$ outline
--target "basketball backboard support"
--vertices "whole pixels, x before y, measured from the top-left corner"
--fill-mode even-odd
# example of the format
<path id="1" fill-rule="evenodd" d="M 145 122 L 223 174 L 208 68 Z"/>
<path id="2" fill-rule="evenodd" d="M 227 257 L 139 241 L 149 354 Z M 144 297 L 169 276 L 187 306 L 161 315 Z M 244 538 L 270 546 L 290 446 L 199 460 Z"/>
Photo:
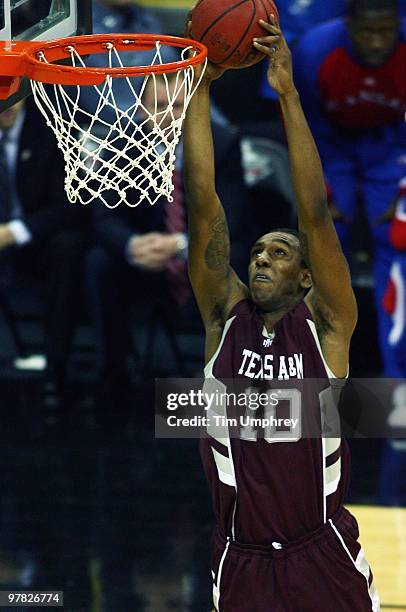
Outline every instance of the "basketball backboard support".
<path id="1" fill-rule="evenodd" d="M 22 40 L 43 41 L 76 35 L 92 33 L 92 0 L 0 0 L 0 40 Z M 0 101 L 0 112 L 31 93 L 30 84 L 25 78 L 18 92 L 5 101 Z"/>

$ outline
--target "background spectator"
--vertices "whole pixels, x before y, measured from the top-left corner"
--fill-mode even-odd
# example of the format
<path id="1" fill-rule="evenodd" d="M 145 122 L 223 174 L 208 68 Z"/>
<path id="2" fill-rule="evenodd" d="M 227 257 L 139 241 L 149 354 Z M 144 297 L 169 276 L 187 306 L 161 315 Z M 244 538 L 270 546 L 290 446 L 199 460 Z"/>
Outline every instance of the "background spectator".
<path id="1" fill-rule="evenodd" d="M 60 402 L 66 364 L 80 302 L 80 273 L 86 241 L 86 230 L 87 210 L 68 204 L 64 189 L 64 171 L 63 160 L 54 137 L 36 108 L 32 98 L 21 102 L 0 114 L 0 182 L 1 186 L 0 205 L 0 242 L 2 291 L 6 293 L 14 283 L 18 283 L 18 275 L 34 276 L 42 281 L 47 281 L 49 289 L 45 322 L 45 352 L 47 360 L 44 388 L 47 402 L 53 404 Z"/>
<path id="2" fill-rule="evenodd" d="M 286 38 L 290 45 L 294 44 L 311 29 L 317 25 L 343 15 L 346 13 L 349 2 L 345 0 L 330 0 L 328 3 L 323 0 L 287 0 L 277 3 L 281 23 Z M 406 16 L 406 0 L 399 0 L 399 9 L 401 14 Z"/>
<path id="3" fill-rule="evenodd" d="M 304 107 L 319 147 L 326 175 L 331 188 L 337 227 L 342 242 L 346 245 L 351 224 L 355 216 L 359 197 L 362 199 L 375 244 L 374 277 L 377 309 L 379 314 L 380 342 L 383 358 L 387 362 L 389 319 L 381 307 L 393 257 L 393 248 L 389 242 L 389 224 L 384 215 L 397 194 L 399 181 L 404 173 L 406 127 L 403 120 L 406 106 L 406 46 L 404 26 L 399 19 L 396 0 L 353 0 L 350 4 L 347 19 L 341 18 L 316 27 L 305 35 L 296 49 L 296 82 L 302 96 Z"/>
<path id="4" fill-rule="evenodd" d="M 395 209 L 395 217 L 392 223 L 390 233 L 390 240 L 396 251 L 390 274 L 390 278 L 383 304 L 382 306 L 390 316 L 392 321 L 392 326 L 389 333 L 388 343 L 389 345 L 387 375 L 393 377 L 406 378 L 406 295 L 405 291 L 406 285 L 406 178 L 400 182 L 400 196 Z"/>
<path id="5" fill-rule="evenodd" d="M 277 3 L 280 20 L 287 42 L 293 48 L 298 42 L 302 36 L 317 25 L 343 15 L 345 11 L 345 0 L 330 0 L 327 2 L 324 0 L 289 0 Z M 265 68 L 261 92 L 264 97 L 276 101 L 277 97 L 269 86 L 267 77 Z"/>
<path id="6" fill-rule="evenodd" d="M 138 33 L 163 33 L 162 23 L 146 8 L 140 6 L 132 0 L 93 0 L 93 33 L 115 33 L 119 32 Z M 119 107 L 126 110 L 134 104 L 134 96 L 131 92 L 126 79 L 115 79 L 114 86 L 114 96 Z M 151 65 L 156 52 L 154 48 L 150 51 L 130 51 L 125 53 L 125 65 L 132 66 Z M 96 89 L 92 87 L 85 87 L 81 89 L 80 103 L 92 116 L 93 110 L 97 107 L 98 97 Z M 107 106 L 103 109 L 103 118 L 110 124 L 114 123 L 116 119 L 114 108 Z M 92 57 L 92 65 L 106 67 L 106 54 L 97 54 Z M 162 47 L 162 56 L 165 62 L 175 59 L 172 49 L 168 47 Z M 139 77 L 131 78 L 131 84 L 138 93 L 144 80 Z"/>
<path id="7" fill-rule="evenodd" d="M 386 375 L 392 378 L 406 379 L 406 232 L 406 179 L 402 179 L 400 186 L 400 197 L 396 205 L 395 216 L 390 233 L 391 242 L 396 250 L 396 254 L 391 268 L 390 279 L 384 301 L 383 306 L 391 318 L 392 326 L 389 333 L 388 344 L 388 361 Z M 391 440 L 386 442 L 382 458 L 379 498 L 380 503 L 394 505 L 406 505 L 406 440 Z M 393 431 L 406 430 L 406 385 L 400 380 L 394 387 L 392 411 L 389 416 L 389 423 Z"/>
<path id="8" fill-rule="evenodd" d="M 277 3 L 281 24 L 283 28 L 286 39 L 290 45 L 295 44 L 301 36 L 305 34 L 316 25 L 342 15 L 345 11 L 345 0 L 331 0 L 328 2 L 321 0 L 289 0 Z"/>

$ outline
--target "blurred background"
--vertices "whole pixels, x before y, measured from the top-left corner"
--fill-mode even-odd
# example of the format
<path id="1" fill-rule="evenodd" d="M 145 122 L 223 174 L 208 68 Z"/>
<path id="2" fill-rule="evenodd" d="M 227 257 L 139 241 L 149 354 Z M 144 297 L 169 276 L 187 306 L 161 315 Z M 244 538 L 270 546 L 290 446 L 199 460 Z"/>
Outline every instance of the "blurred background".
<path id="1" fill-rule="evenodd" d="M 64 190 L 63 158 L 31 97 L 0 114 L 0 244 L 0 466 L 3 480 L 0 507 L 0 590 L 64 590 L 67 611 L 210 612 L 211 606 L 210 538 L 213 520 L 209 496 L 200 463 L 197 441 L 154 439 L 154 377 L 201 377 L 204 345 L 203 328 L 188 286 L 181 293 L 171 277 L 169 262 L 187 258 L 187 238 L 185 222 L 170 231 L 164 203 L 150 210 L 107 209 L 99 203 L 79 209 L 68 204 Z M 347 3 L 343 1 L 279 0 L 280 19 L 295 58 L 296 82 L 322 157 L 330 206 L 351 269 L 360 315 L 351 350 L 351 377 L 393 379 L 393 395 L 388 410 L 390 426 L 406 429 L 406 335 L 405 331 L 406 213 L 406 71 L 406 2 L 373 2 L 373 17 L 367 2 Z M 275 227 L 295 226 L 295 200 L 290 178 L 288 154 L 276 99 L 266 84 L 266 65 L 262 62 L 248 69 L 228 71 L 212 88 L 217 187 L 229 220 L 234 268 L 245 279 L 249 250 L 256 237 Z M 381 594 L 383 609 L 406 610 L 406 440 L 349 440 L 352 452 L 352 480 L 347 500 L 360 522 L 361 538 Z M 186 0 L 93 0 L 94 32 L 153 32 L 180 35 L 193 2 Z M 359 91 L 355 91 L 351 71 L 363 77 Z M 182 183 L 176 193 L 183 207 Z M 181 148 L 177 170 L 182 175 Z M 159 240 L 159 257 L 153 254 Z"/>

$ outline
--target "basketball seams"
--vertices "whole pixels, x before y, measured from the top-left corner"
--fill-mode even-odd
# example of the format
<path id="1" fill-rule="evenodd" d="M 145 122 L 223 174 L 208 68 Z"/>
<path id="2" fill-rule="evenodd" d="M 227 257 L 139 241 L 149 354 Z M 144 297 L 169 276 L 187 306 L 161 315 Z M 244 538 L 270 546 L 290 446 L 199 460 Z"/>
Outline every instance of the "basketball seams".
<path id="1" fill-rule="evenodd" d="M 253 47 L 252 38 L 264 35 L 258 19 L 270 22 L 272 13 L 279 15 L 273 0 L 199 0 L 192 13 L 192 35 L 207 46 L 209 51 L 209 59 L 217 65 L 227 68 L 241 68 L 251 66 L 262 60 L 265 56 Z"/>
<path id="2" fill-rule="evenodd" d="M 257 13 L 256 8 L 255 0 L 251 0 L 253 12 L 252 13 L 251 18 L 244 32 L 239 40 L 230 53 L 224 58 L 223 57 L 222 63 L 225 63 L 235 52 L 239 47 L 247 35 L 247 34 L 251 28 Z M 244 61 L 245 57 L 241 59 L 242 63 Z"/>
<path id="3" fill-rule="evenodd" d="M 267 17 L 267 21 L 269 24 L 270 20 L 271 14 L 269 13 L 266 5 L 264 1 L 265 0 L 259 0 L 264 9 L 265 12 Z"/>
<path id="4" fill-rule="evenodd" d="M 198 40 L 202 43 L 204 38 L 213 27 L 222 20 L 224 16 L 225 16 L 236 9 L 237 8 L 238 8 L 250 0 L 241 0 L 232 6 L 227 9 L 212 22 L 210 24 L 202 34 Z M 204 0 L 200 0 L 202 1 L 198 5 L 203 5 Z M 193 23 L 193 14 L 192 16 L 192 25 Z"/>

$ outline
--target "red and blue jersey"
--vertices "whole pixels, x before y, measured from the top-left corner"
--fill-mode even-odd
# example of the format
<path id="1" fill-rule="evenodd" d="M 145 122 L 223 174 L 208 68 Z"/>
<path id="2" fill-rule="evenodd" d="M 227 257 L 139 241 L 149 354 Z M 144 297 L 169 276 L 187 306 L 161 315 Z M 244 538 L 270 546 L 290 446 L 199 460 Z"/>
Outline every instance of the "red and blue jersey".
<path id="1" fill-rule="evenodd" d="M 390 316 L 392 325 L 389 332 L 388 343 L 392 350 L 391 358 L 391 368 L 387 375 L 406 377 L 406 178 L 402 180 L 400 187 L 400 197 L 390 232 L 390 241 L 397 251 L 390 272 L 390 278 L 383 305 L 385 309 Z"/>
<path id="2" fill-rule="evenodd" d="M 397 206 L 394 220 L 392 224 L 390 237 L 393 245 L 397 250 L 406 253 L 406 177 L 400 182 L 400 197 Z"/>
<path id="3" fill-rule="evenodd" d="M 304 36 L 295 50 L 295 77 L 305 110 L 314 131 L 322 135 L 330 127 L 334 127 L 341 131 L 358 133 L 403 122 L 406 109 L 406 24 L 403 20 L 398 42 L 391 56 L 382 66 L 374 68 L 363 65 L 360 59 L 354 53 L 345 20 L 340 18 L 315 27 Z"/>

